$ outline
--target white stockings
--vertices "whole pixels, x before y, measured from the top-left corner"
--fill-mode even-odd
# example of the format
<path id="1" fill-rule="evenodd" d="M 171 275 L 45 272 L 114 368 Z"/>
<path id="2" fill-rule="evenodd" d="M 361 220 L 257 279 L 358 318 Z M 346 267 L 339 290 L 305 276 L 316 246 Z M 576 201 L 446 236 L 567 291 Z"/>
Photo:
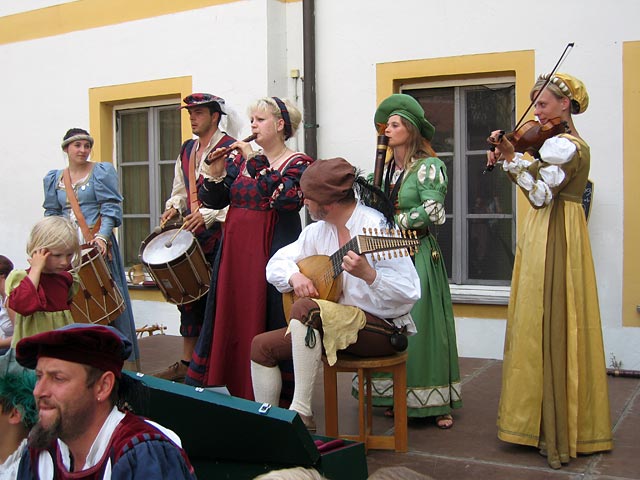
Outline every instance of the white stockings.
<path id="1" fill-rule="evenodd" d="M 292 352 L 293 358 L 295 387 L 293 400 L 289 410 L 294 410 L 302 415 L 309 416 L 313 415 L 311 404 L 316 375 L 320 364 L 322 348 L 321 345 L 322 340 L 318 330 L 314 330 L 315 337 L 316 341 L 314 347 L 310 348 L 305 345 L 305 338 L 307 333 L 308 327 L 302 324 L 299 320 L 291 319 L 289 327 L 292 338 Z"/>
<path id="2" fill-rule="evenodd" d="M 255 401 L 261 403 L 268 403 L 274 406 L 278 406 L 282 384 L 282 379 L 279 367 L 267 367 L 253 361 L 251 361 L 251 375 Z"/>

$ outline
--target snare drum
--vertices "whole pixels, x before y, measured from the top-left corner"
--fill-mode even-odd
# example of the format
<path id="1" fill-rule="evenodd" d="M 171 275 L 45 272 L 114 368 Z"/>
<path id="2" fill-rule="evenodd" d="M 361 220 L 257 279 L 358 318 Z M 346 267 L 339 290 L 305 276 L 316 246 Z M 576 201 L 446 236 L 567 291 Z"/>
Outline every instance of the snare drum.
<path id="1" fill-rule="evenodd" d="M 192 233 L 182 230 L 176 233 L 177 225 L 158 233 L 152 233 L 141 244 L 139 255 L 141 261 L 145 266 L 168 302 L 178 305 L 184 305 L 195 301 L 208 293 L 211 277 L 211 268 L 205 257 L 201 247 Z"/>
<path id="2" fill-rule="evenodd" d="M 80 278 L 80 288 L 72 300 L 70 310 L 76 323 L 90 323 L 107 325 L 116 319 L 125 309 L 124 299 L 118 287 L 112 278 L 105 261 L 96 247 L 82 248 L 82 263 L 77 269 L 77 273 Z"/>

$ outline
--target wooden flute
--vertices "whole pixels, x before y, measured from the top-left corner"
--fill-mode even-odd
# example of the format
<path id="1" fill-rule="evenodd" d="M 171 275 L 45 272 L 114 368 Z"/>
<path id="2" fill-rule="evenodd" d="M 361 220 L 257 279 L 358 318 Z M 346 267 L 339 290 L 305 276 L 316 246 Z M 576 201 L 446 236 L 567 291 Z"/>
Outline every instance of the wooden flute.
<path id="1" fill-rule="evenodd" d="M 213 162 L 218 160 L 228 155 L 234 148 L 228 147 L 223 147 L 212 152 L 208 154 L 204 161 L 208 166 Z M 253 141 L 257 138 L 257 134 L 252 134 L 241 141 L 247 143 Z"/>
<path id="2" fill-rule="evenodd" d="M 384 131 L 387 125 L 378 125 L 378 132 L 376 152 L 374 167 L 373 183 L 377 188 L 382 188 L 382 179 L 385 163 L 389 138 L 385 136 Z"/>

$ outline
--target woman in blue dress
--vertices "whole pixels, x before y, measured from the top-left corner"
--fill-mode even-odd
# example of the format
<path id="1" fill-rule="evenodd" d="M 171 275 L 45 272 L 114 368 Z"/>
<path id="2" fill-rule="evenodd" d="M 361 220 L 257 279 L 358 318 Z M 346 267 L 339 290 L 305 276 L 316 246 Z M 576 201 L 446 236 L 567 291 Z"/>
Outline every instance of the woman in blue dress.
<path id="1" fill-rule="evenodd" d="M 103 256 L 113 279 L 123 296 L 125 311 L 110 324 L 119 330 L 132 342 L 133 348 L 129 361 L 133 363 L 124 367 L 139 369 L 139 352 L 136 335 L 136 331 L 123 262 L 113 229 L 122 224 L 122 197 L 119 192 L 117 174 L 112 164 L 107 162 L 93 162 L 89 160 L 94 141 L 86 130 L 74 128 L 67 131 L 61 145 L 68 159 L 68 168 L 71 186 L 75 193 L 82 213 L 89 228 L 93 232 L 95 226 L 99 224 L 92 239 L 85 239 L 75 214 L 68 200 L 63 180 L 63 170 L 54 169 L 48 172 L 44 179 L 44 204 L 45 216 L 64 216 L 71 219 L 78 227 L 80 242 L 94 245 Z"/>

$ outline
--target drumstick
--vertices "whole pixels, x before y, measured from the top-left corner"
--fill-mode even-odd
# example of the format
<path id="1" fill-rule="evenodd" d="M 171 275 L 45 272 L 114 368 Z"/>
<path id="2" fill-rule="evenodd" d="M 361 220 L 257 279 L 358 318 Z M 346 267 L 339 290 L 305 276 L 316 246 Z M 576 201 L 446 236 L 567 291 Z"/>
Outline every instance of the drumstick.
<path id="1" fill-rule="evenodd" d="M 156 234 L 161 233 L 164 227 L 168 220 L 169 219 L 162 221 L 159 226 L 154 227 L 153 232 L 154 233 Z"/>
<path id="2" fill-rule="evenodd" d="M 157 234 L 161 233 L 167 223 L 172 217 L 168 218 L 167 218 L 162 221 L 161 221 L 160 225 L 153 228 L 153 233 Z M 180 215 L 180 213 L 178 210 L 178 215 Z M 174 208 L 175 210 L 175 207 L 171 207 Z"/>
<path id="3" fill-rule="evenodd" d="M 171 248 L 173 242 L 177 236 L 183 229 L 186 225 L 186 223 L 183 223 L 180 227 L 171 238 L 171 239 L 164 244 L 166 248 Z"/>

